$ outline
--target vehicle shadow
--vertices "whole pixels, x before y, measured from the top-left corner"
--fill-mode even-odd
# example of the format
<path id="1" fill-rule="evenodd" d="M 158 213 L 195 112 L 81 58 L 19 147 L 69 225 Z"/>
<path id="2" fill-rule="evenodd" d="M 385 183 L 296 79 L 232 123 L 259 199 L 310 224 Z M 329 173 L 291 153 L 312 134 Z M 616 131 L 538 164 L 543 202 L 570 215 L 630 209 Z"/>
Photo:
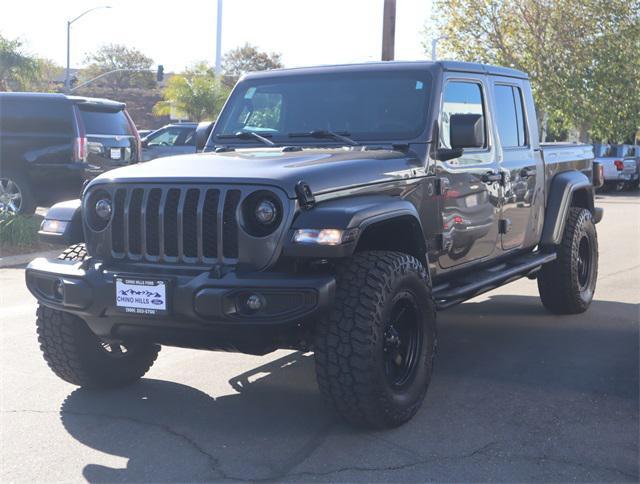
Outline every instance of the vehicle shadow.
<path id="1" fill-rule="evenodd" d="M 595 299 L 587 313 L 567 316 L 552 315 L 545 310 L 538 297 L 526 296 L 496 295 L 483 302 L 468 302 L 440 315 L 439 324 L 440 357 L 437 371 L 442 376 L 449 374 L 542 388 L 546 391 L 562 391 L 587 392 L 638 401 L 640 305 L 606 301 Z"/>
<path id="2" fill-rule="evenodd" d="M 127 458 L 129 463 L 124 470 L 93 464 L 85 466 L 83 474 L 88 481 L 113 482 L 129 481 L 150 482 L 222 480 L 234 477 L 248 480 L 284 475 L 318 445 L 322 442 L 335 419 L 323 404 L 316 386 L 311 354 L 293 353 L 232 378 L 229 383 L 238 393 L 215 398 L 195 388 L 168 381 L 145 379 L 129 387 L 107 392 L 78 389 L 72 392 L 63 403 L 60 412 L 64 428 L 80 442 L 106 453 Z"/>
<path id="3" fill-rule="evenodd" d="M 586 455 L 599 446 L 576 429 L 575 414 L 594 412 L 593 421 L 586 419 L 584 431 L 593 438 L 598 411 L 617 416 L 611 425 L 625 447 L 616 466 L 637 475 L 637 438 L 632 421 L 637 422 L 638 392 L 638 305 L 596 301 L 586 315 L 558 317 L 547 314 L 536 297 L 494 296 L 487 301 L 467 303 L 440 315 L 439 354 L 434 379 L 422 410 L 410 424 L 389 432 L 367 432 L 347 427 L 325 408 L 316 386 L 312 354 L 293 353 L 229 379 L 234 393 L 215 398 L 196 388 L 168 381 L 145 379 L 127 388 L 108 392 L 74 390 L 59 409 L 63 426 L 76 440 L 105 454 L 105 462 L 85 465 L 82 476 L 90 482 L 140 482 L 252 480 L 311 479 L 311 474 L 297 474 L 300 464 L 310 465 L 308 459 L 323 471 L 327 468 L 369 466 L 382 468 L 398 466 L 410 455 L 468 454 L 490 441 L 505 448 L 548 445 L 547 432 L 555 432 L 560 454 L 569 450 Z M 456 479 L 456 461 L 447 456 L 440 469 L 434 460 L 432 479 Z M 490 461 L 479 455 L 478 474 L 458 474 L 462 480 L 473 480 L 470 476 L 492 478 Z M 429 480 L 425 470 L 415 469 L 416 474 L 399 474 L 410 480 Z M 570 421 L 571 430 L 561 435 L 563 422 Z M 210 364 L 203 370 L 215 372 L 215 354 Z M 527 475 L 516 472 L 512 477 Z"/>

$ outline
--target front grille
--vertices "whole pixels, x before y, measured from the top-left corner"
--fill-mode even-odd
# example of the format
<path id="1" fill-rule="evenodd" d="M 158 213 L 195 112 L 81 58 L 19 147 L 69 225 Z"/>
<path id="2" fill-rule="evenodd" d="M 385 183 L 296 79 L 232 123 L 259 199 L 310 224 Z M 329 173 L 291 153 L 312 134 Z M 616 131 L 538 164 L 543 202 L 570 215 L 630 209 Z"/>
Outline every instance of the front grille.
<path id="1" fill-rule="evenodd" d="M 113 218 L 111 226 L 111 250 L 113 259 L 123 259 L 188 263 L 207 263 L 238 258 L 239 247 L 237 210 L 241 200 L 241 191 L 236 189 L 197 187 L 117 187 L 113 193 Z"/>

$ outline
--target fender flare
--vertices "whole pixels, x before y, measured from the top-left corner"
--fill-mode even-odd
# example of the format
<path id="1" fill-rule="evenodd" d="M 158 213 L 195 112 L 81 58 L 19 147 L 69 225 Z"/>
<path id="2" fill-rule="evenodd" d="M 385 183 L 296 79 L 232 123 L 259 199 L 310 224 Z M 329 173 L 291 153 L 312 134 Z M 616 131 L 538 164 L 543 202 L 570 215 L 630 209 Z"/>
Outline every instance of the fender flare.
<path id="1" fill-rule="evenodd" d="M 63 245 L 67 246 L 82 242 L 84 241 L 84 236 L 81 212 L 81 199 L 76 199 L 55 204 L 49 209 L 45 217 L 44 221 L 52 221 L 65 222 L 66 226 L 62 232 L 55 233 L 53 232 L 43 232 L 41 229 L 38 233 L 39 239 L 43 242 L 58 245 Z"/>
<path id="2" fill-rule="evenodd" d="M 367 227 L 377 223 L 405 217 L 411 220 L 423 234 L 422 227 L 418 213 L 414 205 L 408 201 L 397 197 L 382 195 L 368 195 L 349 198 L 341 198 L 316 204 L 312 209 L 300 212 L 296 215 L 283 246 L 283 255 L 298 257 L 326 258 L 345 257 L 352 255 Z M 325 229 L 358 229 L 356 238 L 351 242 L 335 246 L 308 245 L 294 244 L 292 240 L 295 229 Z M 421 236 L 422 245 L 426 246 L 423 235 Z"/>
<path id="3" fill-rule="evenodd" d="M 546 246 L 553 245 L 557 245 L 561 243 L 565 225 L 574 195 L 579 192 L 586 192 L 586 207 L 594 216 L 596 211 L 594 205 L 594 188 L 591 181 L 585 174 L 579 171 L 566 171 L 558 174 L 554 176 L 551 182 L 547 199 L 547 206 L 545 212 L 545 217 L 541 240 L 541 244 Z"/>

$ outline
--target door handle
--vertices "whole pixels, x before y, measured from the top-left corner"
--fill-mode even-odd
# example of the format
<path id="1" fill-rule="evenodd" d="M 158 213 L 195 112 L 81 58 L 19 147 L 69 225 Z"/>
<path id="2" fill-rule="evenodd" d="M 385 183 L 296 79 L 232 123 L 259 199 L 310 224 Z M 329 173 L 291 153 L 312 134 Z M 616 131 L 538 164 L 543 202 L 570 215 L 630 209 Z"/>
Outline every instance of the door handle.
<path id="1" fill-rule="evenodd" d="M 488 172 L 484 174 L 483 174 L 481 178 L 482 182 L 487 183 L 502 182 L 503 180 L 503 174 L 500 172 Z"/>
<path id="2" fill-rule="evenodd" d="M 521 170 L 519 174 L 520 178 L 526 178 L 537 175 L 536 174 L 536 170 L 534 169 L 529 169 L 525 168 Z"/>

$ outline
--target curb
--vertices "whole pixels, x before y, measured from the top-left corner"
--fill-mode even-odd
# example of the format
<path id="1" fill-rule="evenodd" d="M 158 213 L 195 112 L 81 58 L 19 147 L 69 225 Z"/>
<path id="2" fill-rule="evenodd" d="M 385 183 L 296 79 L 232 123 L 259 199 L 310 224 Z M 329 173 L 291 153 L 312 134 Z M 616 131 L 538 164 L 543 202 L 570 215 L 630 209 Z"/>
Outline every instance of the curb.
<path id="1" fill-rule="evenodd" d="M 6 268 L 10 267 L 19 266 L 27 263 L 38 257 L 43 257 L 48 258 L 57 257 L 61 253 L 62 249 L 58 249 L 54 250 L 45 251 L 2 257 L 0 259 L 0 268 Z"/>

